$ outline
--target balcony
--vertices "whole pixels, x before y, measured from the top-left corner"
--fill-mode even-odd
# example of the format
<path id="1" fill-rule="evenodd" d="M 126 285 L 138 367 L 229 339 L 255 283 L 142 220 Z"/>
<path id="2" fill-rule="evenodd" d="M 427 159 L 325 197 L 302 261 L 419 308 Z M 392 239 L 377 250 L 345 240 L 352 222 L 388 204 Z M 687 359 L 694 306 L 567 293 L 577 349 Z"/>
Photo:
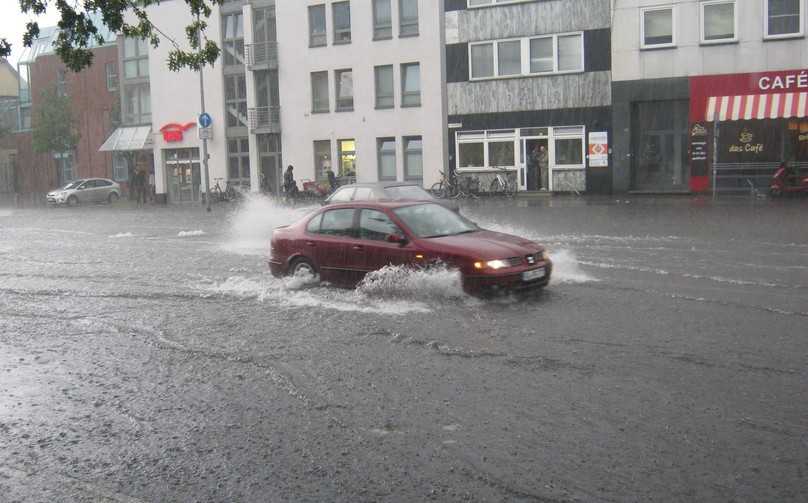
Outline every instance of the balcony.
<path id="1" fill-rule="evenodd" d="M 249 108 L 248 113 L 249 129 L 251 133 L 280 133 L 281 129 L 280 124 L 280 107 L 274 106 L 269 107 L 265 107 Z"/>
<path id="2" fill-rule="evenodd" d="M 278 65 L 278 54 L 276 42 L 259 42 L 261 43 L 247 44 L 244 46 L 245 59 L 248 69 L 253 70 L 270 70 L 277 69 Z"/>

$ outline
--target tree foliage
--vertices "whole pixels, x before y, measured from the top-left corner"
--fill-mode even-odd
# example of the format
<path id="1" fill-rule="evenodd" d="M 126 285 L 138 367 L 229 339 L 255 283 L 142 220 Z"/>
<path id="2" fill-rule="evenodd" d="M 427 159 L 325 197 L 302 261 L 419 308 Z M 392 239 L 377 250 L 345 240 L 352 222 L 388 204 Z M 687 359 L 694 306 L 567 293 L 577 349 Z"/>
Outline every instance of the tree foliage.
<path id="1" fill-rule="evenodd" d="M 222 4 L 224 0 L 184 0 L 194 21 L 185 28 L 186 38 L 190 49 L 183 48 L 180 43 L 163 34 L 158 23 L 148 17 L 147 7 L 160 4 L 160 0 L 19 0 L 22 12 L 39 16 L 51 9 L 57 9 L 60 19 L 58 23 L 59 31 L 54 47 L 56 53 L 72 71 L 78 72 L 92 64 L 93 53 L 89 48 L 95 43 L 104 44 L 103 36 L 92 18 L 100 18 L 105 26 L 112 32 L 149 41 L 154 48 L 166 41 L 172 45 L 167 64 L 170 70 L 177 71 L 183 68 L 197 70 L 206 65 L 213 65 L 220 55 L 220 49 L 216 43 L 206 38 L 207 20 L 211 15 L 213 6 Z M 29 48 L 39 34 L 39 26 L 36 21 L 27 24 L 23 42 Z M 8 56 L 12 48 L 6 39 L 0 39 L 0 56 Z M 126 22 L 125 12 L 130 12 L 133 16 L 131 22 Z"/>
<path id="2" fill-rule="evenodd" d="M 69 98 L 58 93 L 55 88 L 44 92 L 35 114 L 32 133 L 32 146 L 35 151 L 41 153 L 62 153 L 74 151 L 80 139 L 80 135 L 74 126 L 72 112 Z"/>

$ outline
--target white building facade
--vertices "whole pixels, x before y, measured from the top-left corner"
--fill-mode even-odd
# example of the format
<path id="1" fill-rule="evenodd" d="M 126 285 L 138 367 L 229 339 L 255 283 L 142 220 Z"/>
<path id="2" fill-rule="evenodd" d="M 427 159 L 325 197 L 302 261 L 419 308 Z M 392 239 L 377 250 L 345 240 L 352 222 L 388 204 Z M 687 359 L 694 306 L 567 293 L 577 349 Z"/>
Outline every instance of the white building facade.
<path id="1" fill-rule="evenodd" d="M 340 182 L 411 181 L 427 187 L 440 180 L 446 157 L 446 102 L 444 89 L 443 0 L 277 0 L 279 78 L 281 103 L 282 147 L 285 165 L 294 165 L 296 180 L 327 181 L 327 171 L 331 169 Z"/>

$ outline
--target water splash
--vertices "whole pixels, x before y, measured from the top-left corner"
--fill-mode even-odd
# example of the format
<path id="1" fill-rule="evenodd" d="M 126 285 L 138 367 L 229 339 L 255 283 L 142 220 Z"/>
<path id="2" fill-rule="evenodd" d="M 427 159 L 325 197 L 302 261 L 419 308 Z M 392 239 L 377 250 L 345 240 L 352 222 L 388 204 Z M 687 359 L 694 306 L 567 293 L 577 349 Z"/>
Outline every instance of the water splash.
<path id="1" fill-rule="evenodd" d="M 230 228 L 227 239 L 222 248 L 226 251 L 243 255 L 262 255 L 266 253 L 273 229 L 280 226 L 292 224 L 314 210 L 315 206 L 297 207 L 291 207 L 282 205 L 263 195 L 250 193 L 230 219 Z"/>
<path id="2" fill-rule="evenodd" d="M 442 266 L 425 269 L 417 269 L 401 266 L 388 266 L 376 271 L 369 273 L 356 289 L 364 297 L 375 298 L 415 298 L 422 300 L 468 299 L 467 294 L 463 291 L 461 275 L 459 271 Z"/>
<path id="3" fill-rule="evenodd" d="M 194 230 L 192 231 L 180 231 L 177 236 L 178 237 L 182 238 L 187 237 L 191 237 L 202 236 L 206 234 L 204 231 L 200 230 Z"/>
<path id="4" fill-rule="evenodd" d="M 111 239 L 131 238 L 134 237 L 134 234 L 130 232 L 125 232 L 127 233 L 120 233 L 108 236 Z"/>

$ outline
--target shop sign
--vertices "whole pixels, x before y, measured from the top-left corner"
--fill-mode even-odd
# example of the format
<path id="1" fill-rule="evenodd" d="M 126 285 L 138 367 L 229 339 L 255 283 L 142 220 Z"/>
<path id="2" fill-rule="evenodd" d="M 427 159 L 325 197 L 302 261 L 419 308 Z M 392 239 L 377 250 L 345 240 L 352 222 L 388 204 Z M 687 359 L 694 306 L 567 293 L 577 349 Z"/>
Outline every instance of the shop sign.
<path id="1" fill-rule="evenodd" d="M 608 167 L 608 155 L 609 151 L 608 142 L 608 132 L 589 132 L 589 167 Z"/>
<path id="2" fill-rule="evenodd" d="M 706 137 L 707 135 L 707 130 L 705 126 L 701 124 L 698 123 L 693 125 L 691 129 L 691 137 Z"/>
<path id="3" fill-rule="evenodd" d="M 765 75 L 760 77 L 758 81 L 758 86 L 761 91 L 778 90 L 783 90 L 808 89 L 808 72 L 804 71 L 789 73 L 782 75 Z"/>
<path id="4" fill-rule="evenodd" d="M 168 143 L 183 142 L 184 133 L 195 126 L 196 123 L 190 122 L 185 124 L 171 123 L 165 125 L 160 130 L 163 136 L 164 141 Z"/>
<path id="5" fill-rule="evenodd" d="M 719 133 L 720 162 L 740 163 L 749 162 L 778 162 L 781 149 L 783 132 L 782 128 L 761 125 L 750 122 L 741 123 L 737 122 L 728 122 L 721 125 Z"/>
<path id="6" fill-rule="evenodd" d="M 745 152 L 749 153 L 758 154 L 762 153 L 764 149 L 764 145 L 755 141 L 755 134 L 750 130 L 744 127 L 741 131 L 738 137 L 738 142 L 729 146 L 729 153 L 741 153 Z"/>

